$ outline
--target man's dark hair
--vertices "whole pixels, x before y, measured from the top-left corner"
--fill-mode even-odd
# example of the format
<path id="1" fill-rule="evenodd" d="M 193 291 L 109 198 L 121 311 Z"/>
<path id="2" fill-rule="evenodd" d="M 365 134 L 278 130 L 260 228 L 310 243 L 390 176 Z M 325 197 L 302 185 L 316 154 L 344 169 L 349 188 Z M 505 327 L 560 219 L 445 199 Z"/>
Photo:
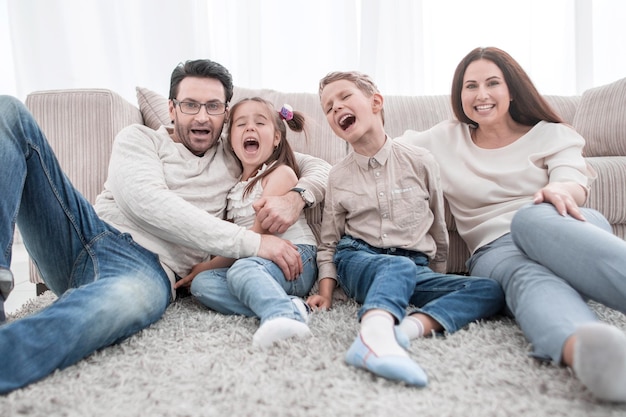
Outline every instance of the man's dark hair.
<path id="1" fill-rule="evenodd" d="M 179 85 L 184 78 L 188 77 L 213 78 L 219 80 L 224 87 L 225 93 L 225 101 L 228 105 L 233 95 L 233 83 L 231 74 L 225 67 L 218 63 L 207 59 L 200 59 L 198 60 L 189 60 L 183 63 L 178 64 L 172 73 L 169 95 L 169 99 L 174 99 L 177 97 Z"/>

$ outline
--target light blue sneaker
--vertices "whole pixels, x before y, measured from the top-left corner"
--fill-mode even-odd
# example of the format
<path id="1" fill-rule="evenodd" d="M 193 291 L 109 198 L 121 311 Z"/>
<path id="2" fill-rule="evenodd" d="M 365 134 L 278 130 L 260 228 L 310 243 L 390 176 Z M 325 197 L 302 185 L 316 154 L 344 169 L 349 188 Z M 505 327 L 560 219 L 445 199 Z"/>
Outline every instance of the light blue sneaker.
<path id="1" fill-rule="evenodd" d="M 428 377 L 421 367 L 407 356 L 385 356 L 379 357 L 364 344 L 359 334 L 347 352 L 345 358 L 346 363 L 355 367 L 367 370 L 377 375 L 391 380 L 400 381 L 413 386 L 423 387 L 428 384 Z"/>

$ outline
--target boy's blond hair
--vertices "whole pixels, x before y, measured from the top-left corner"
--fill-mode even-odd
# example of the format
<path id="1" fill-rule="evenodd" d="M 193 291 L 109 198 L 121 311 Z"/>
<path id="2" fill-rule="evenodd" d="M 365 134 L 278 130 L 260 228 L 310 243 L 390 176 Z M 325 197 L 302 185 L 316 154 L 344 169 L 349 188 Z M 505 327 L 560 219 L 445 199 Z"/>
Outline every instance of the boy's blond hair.
<path id="1" fill-rule="evenodd" d="M 381 94 L 373 80 L 369 75 L 356 71 L 344 71 L 346 72 L 336 71 L 328 74 L 319 81 L 319 91 L 318 93 L 320 97 L 324 88 L 330 83 L 341 80 L 346 80 L 351 82 L 368 97 L 370 97 L 375 94 Z M 384 109 L 381 109 L 381 115 L 382 121 L 384 126 Z"/>

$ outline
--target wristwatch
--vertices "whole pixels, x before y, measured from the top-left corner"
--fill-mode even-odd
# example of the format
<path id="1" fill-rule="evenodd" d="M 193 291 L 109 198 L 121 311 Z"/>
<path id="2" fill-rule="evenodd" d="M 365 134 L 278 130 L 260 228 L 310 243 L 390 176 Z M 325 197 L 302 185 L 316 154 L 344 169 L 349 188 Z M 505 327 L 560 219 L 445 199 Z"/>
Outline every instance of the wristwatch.
<path id="1" fill-rule="evenodd" d="M 309 208 L 313 206 L 315 202 L 315 199 L 312 193 L 304 188 L 295 187 L 290 190 L 299 193 L 305 204 L 305 208 Z"/>

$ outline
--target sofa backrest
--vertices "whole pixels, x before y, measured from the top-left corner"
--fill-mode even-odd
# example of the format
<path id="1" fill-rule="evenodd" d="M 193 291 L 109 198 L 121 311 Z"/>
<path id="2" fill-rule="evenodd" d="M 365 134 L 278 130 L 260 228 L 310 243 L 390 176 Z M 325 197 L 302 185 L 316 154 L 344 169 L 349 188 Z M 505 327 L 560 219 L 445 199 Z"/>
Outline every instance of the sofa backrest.
<path id="1" fill-rule="evenodd" d="M 288 139 L 296 151 L 310 154 L 334 164 L 348 153 L 349 147 L 344 141 L 336 137 L 328 125 L 319 103 L 319 96 L 314 93 L 287 93 L 269 89 L 255 89 L 235 87 L 232 104 L 246 97 L 260 96 L 273 103 L 276 108 L 280 108 L 285 103 L 304 113 L 309 117 L 307 130 L 308 140 L 300 133 L 288 132 Z M 400 95 L 384 96 L 385 118 L 385 129 L 391 137 L 398 137 L 408 129 L 420 131 L 425 130 L 444 120 L 453 118 L 449 95 L 404 96 Z M 146 125 L 156 129 L 162 124 L 170 124 L 167 108 L 167 98 L 146 88 L 137 87 L 138 103 Z M 572 124 L 580 100 L 580 96 L 546 96 L 547 100 L 568 123 Z"/>
<path id="2" fill-rule="evenodd" d="M 626 77 L 612 83 L 587 90 L 583 94 L 572 125 L 587 140 L 584 152 L 586 157 L 626 156 Z"/>

